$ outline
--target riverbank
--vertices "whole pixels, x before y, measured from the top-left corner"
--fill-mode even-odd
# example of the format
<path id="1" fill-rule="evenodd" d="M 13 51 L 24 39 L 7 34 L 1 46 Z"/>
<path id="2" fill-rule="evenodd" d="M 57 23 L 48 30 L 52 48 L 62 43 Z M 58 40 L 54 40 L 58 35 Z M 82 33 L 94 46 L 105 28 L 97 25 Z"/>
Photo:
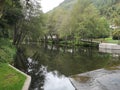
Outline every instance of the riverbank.
<path id="1" fill-rule="evenodd" d="M 51 40 L 47 40 L 49 41 L 45 42 L 45 44 L 55 45 L 64 46 L 72 47 L 73 46 L 77 46 L 90 47 L 98 47 L 99 46 L 99 42 L 95 41 L 85 40 L 77 41 L 73 40 L 69 40 L 65 41 L 65 40 L 57 42 Z M 42 43 L 44 43 L 43 41 Z"/>
<path id="2" fill-rule="evenodd" d="M 13 45 L 12 44 L 9 39 L 3 39 L 5 38 L 1 39 L 0 40 L 1 44 L 0 42 L 0 90 L 28 90 L 31 80 L 31 77 L 28 76 L 22 72 L 13 67 L 14 66 L 8 65 L 8 63 L 12 63 L 14 62 L 13 59 L 14 61 L 14 56 L 16 53 L 16 47 Z"/>
<path id="3" fill-rule="evenodd" d="M 119 42 L 119 40 L 113 40 L 112 37 L 107 37 L 109 38 L 102 38 L 96 39 L 94 40 L 102 43 L 109 43 L 118 44 Z"/>
<path id="4" fill-rule="evenodd" d="M 119 40 L 113 40 L 112 37 L 107 37 L 109 38 L 105 38 L 91 39 L 93 40 L 89 39 L 81 39 L 80 41 L 78 40 L 79 41 L 73 40 L 58 40 L 58 42 L 54 40 L 48 39 L 50 40 L 46 41 L 47 44 L 57 44 L 61 46 L 79 46 L 92 47 L 98 47 L 99 45 L 99 43 L 109 43 L 118 44 L 119 42 Z M 42 41 L 43 42 L 44 44 L 44 41 Z"/>
<path id="5" fill-rule="evenodd" d="M 22 88 L 22 90 L 28 90 L 30 86 L 31 82 L 31 76 L 28 75 L 21 71 L 9 64 L 10 67 L 16 71 L 20 73 L 26 77 L 24 84 Z"/>
<path id="6" fill-rule="evenodd" d="M 0 90 L 22 90 L 24 83 L 26 79 L 26 76 L 13 69 L 7 64 L 5 64 L 1 63 L 0 66 Z"/>

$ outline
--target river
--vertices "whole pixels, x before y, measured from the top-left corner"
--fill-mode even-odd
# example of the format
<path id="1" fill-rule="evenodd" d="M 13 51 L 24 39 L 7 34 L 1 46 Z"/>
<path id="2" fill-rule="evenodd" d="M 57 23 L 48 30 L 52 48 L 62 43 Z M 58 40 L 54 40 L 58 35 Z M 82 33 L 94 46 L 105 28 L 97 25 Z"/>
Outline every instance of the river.
<path id="1" fill-rule="evenodd" d="M 15 67 L 28 74 L 32 77 L 32 80 L 31 85 L 29 90 L 75 90 L 68 77 L 69 77 L 72 75 L 78 74 L 94 70 L 102 68 L 108 68 L 108 67 L 120 65 L 120 55 L 118 54 L 113 54 L 102 52 L 100 52 L 98 48 L 84 47 L 77 46 L 75 47 L 71 46 L 71 47 L 66 46 L 50 45 L 35 44 L 32 44 L 28 45 L 20 45 L 17 50 L 17 53 L 15 57 L 14 64 Z"/>

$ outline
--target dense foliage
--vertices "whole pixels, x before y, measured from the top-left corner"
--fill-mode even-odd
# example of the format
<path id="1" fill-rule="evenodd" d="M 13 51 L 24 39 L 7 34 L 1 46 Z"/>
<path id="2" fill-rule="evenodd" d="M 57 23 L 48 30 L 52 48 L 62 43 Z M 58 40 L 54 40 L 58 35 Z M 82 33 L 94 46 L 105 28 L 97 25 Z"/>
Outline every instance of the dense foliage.
<path id="1" fill-rule="evenodd" d="M 117 30 L 113 31 L 113 39 L 116 40 L 120 40 L 120 30 Z"/>
<path id="2" fill-rule="evenodd" d="M 0 63 L 3 63 L 12 62 L 14 58 L 14 56 L 16 53 L 16 48 L 10 43 L 9 39 L 0 39 Z"/>
<path id="3" fill-rule="evenodd" d="M 120 1 L 118 0 L 66 0 L 53 10 L 45 14 L 42 13 L 40 3 L 38 0 L 34 0 L 34 2 L 31 0 L 1 0 L 0 3 L 0 38 L 8 38 L 12 39 L 14 45 L 17 45 L 24 41 L 37 41 L 41 39 L 44 35 L 48 35 L 57 34 L 60 38 L 65 39 L 73 39 L 77 41 L 79 41 L 82 39 L 87 39 L 104 38 L 109 36 L 110 29 L 109 28 L 110 25 L 119 26 L 120 22 Z"/>
<path id="4" fill-rule="evenodd" d="M 103 11 L 107 6 L 109 9 L 109 5 L 107 5 L 103 8 L 101 8 L 103 4 L 104 2 L 105 4 L 105 0 L 83 0 L 85 1 L 81 0 L 65 0 L 60 6 L 56 8 L 52 11 L 47 13 L 48 19 L 48 27 L 49 31 L 48 34 L 50 33 L 54 34 L 58 34 L 61 38 L 65 38 L 68 37 L 72 39 L 78 40 L 83 39 L 87 39 L 104 38 L 109 36 L 110 29 L 109 31 L 109 23 L 110 23 L 108 19 L 109 17 L 106 16 L 107 10 L 105 14 L 102 13 L 101 10 Z M 113 1 L 107 3 L 114 4 L 115 4 L 115 2 L 111 2 Z M 99 4 L 101 5 L 96 5 Z"/>
<path id="5" fill-rule="evenodd" d="M 36 37 L 36 39 L 44 32 L 43 28 L 44 30 L 44 18 L 43 14 L 41 10 L 40 3 L 36 0 L 34 2 L 31 0 L 3 0 L 5 1 L 1 1 L 1 5 L 0 10 L 1 14 L 0 21 L 0 37 L 3 38 L 8 38 L 13 39 L 13 43 L 14 45 L 18 45 L 21 42 L 26 38 L 32 38 L 33 41 Z"/>
<path id="6" fill-rule="evenodd" d="M 32 40 L 33 41 L 38 40 L 45 32 L 45 20 L 43 14 L 42 10 L 41 12 L 40 2 L 37 0 L 4 0 L 0 0 L 0 62 L 11 62 L 13 59 L 13 57 L 16 52 L 15 46 L 12 45 L 16 45 L 16 46 L 27 40 L 28 41 Z"/>
<path id="7" fill-rule="evenodd" d="M 87 39 L 104 38 L 109 36 L 109 31 L 110 33 L 109 27 L 110 25 L 119 26 L 120 22 L 120 1 L 118 0 L 70 0 L 66 0 L 53 10 L 45 14 L 42 13 L 40 5 L 40 2 L 36 0 L 32 1 L 33 0 L 1 0 L 0 3 L 0 38 L 9 38 L 13 40 L 13 45 L 17 45 L 24 41 L 36 41 L 40 40 L 47 32 L 47 35 L 57 34 L 60 38 L 67 38 L 76 40 Z"/>

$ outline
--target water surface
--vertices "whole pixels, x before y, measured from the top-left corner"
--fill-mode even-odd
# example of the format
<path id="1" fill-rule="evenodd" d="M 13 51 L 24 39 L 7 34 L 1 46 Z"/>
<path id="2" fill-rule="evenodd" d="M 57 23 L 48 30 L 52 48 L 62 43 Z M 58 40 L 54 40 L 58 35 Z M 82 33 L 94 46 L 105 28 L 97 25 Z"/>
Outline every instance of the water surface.
<path id="1" fill-rule="evenodd" d="M 63 47 L 51 45 L 46 45 L 33 44 L 29 45 L 22 45 L 18 48 L 14 63 L 16 67 L 30 75 L 31 75 L 32 79 L 30 90 L 75 90 L 68 78 L 69 76 L 86 72 L 102 68 L 107 68 L 113 66 L 120 65 L 120 55 L 118 54 L 114 54 L 102 52 L 98 51 L 100 50 L 96 48 L 80 47 L 69 47 L 65 46 Z"/>

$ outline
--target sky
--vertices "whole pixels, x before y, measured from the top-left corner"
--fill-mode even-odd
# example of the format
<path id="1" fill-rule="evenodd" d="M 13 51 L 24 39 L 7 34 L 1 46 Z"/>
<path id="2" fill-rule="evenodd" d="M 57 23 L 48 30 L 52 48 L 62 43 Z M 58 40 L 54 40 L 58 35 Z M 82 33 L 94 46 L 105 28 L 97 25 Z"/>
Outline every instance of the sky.
<path id="1" fill-rule="evenodd" d="M 41 0 L 41 4 L 43 12 L 45 13 L 49 11 L 58 6 L 58 5 L 64 1 L 65 0 Z"/>

